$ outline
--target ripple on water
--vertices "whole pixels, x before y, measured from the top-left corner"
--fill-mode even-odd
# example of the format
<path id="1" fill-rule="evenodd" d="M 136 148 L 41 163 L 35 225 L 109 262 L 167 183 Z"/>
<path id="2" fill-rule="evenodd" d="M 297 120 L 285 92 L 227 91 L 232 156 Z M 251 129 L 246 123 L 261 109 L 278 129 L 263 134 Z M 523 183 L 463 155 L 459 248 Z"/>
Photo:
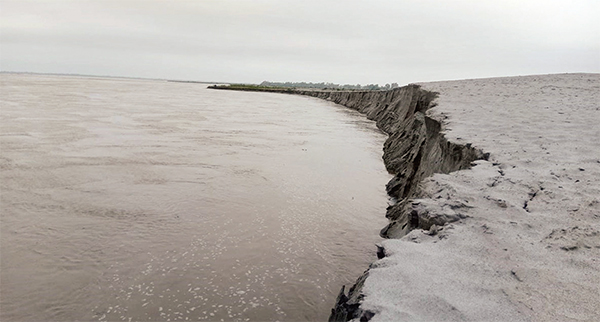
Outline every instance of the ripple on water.
<path id="1" fill-rule="evenodd" d="M 389 177 L 380 159 L 384 138 L 374 125 L 352 111 L 315 99 L 275 94 L 210 91 L 198 85 L 152 81 L 23 75 L 3 75 L 0 82 L 13 89 L 2 96 L 0 177 L 2 205 L 1 227 L 3 308 L 0 320 L 182 321 L 189 320 L 259 321 L 270 320 L 325 320 L 342 284 L 352 282 L 375 257 L 373 244 L 378 240 L 377 232 L 385 223 L 385 184 Z"/>

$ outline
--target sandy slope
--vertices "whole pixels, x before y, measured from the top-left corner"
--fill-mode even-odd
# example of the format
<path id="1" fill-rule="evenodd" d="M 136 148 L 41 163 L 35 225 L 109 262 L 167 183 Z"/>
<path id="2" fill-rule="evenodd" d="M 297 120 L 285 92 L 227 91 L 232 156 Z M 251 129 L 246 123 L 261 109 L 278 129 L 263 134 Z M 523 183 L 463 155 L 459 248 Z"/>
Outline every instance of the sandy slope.
<path id="1" fill-rule="evenodd" d="M 436 175 L 422 183 L 426 198 L 415 201 L 434 211 L 452 211 L 467 215 L 466 219 L 444 226 L 436 233 L 416 230 L 400 240 L 388 240 L 384 242 L 386 257 L 374 264 L 363 290 L 365 298 L 361 308 L 378 313 L 371 320 L 375 321 L 600 321 L 600 74 L 564 74 L 441 82 L 421 84 L 427 89 L 440 92 L 439 106 L 429 112 L 445 123 L 445 136 L 452 142 L 469 143 L 491 154 L 490 161 L 478 161 L 472 169 L 445 175 Z"/>

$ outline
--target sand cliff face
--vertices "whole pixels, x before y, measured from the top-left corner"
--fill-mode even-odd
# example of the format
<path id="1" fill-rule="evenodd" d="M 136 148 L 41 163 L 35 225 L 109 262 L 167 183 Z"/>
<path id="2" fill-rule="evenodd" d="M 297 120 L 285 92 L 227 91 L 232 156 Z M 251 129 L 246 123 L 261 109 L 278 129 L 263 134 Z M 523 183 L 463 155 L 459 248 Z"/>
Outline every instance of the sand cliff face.
<path id="1" fill-rule="evenodd" d="M 387 91 L 296 91 L 300 94 L 321 98 L 356 110 L 366 115 L 368 119 L 374 120 L 379 128 L 389 135 L 384 147 L 383 159 L 388 172 L 396 176 L 386 185 L 387 192 L 392 199 L 392 204 L 388 207 L 386 216 L 391 222 L 380 232 L 383 238 L 399 238 L 416 228 L 428 229 L 433 225 L 442 225 L 459 219 L 459 215 L 451 213 L 433 216 L 419 210 L 418 205 L 412 205 L 410 200 L 417 197 L 419 193 L 419 184 L 424 178 L 436 173 L 447 173 L 468 168 L 471 162 L 478 159 L 486 159 L 487 155 L 469 145 L 460 145 L 449 142 L 444 138 L 440 121 L 426 115 L 426 111 L 435 105 L 436 93 L 424 90 L 419 85 L 410 85 Z"/>
<path id="2" fill-rule="evenodd" d="M 468 145 L 459 145 L 446 140 L 442 132 L 441 120 L 434 119 L 426 114 L 427 110 L 435 106 L 434 101 L 437 97 L 437 93 L 424 90 L 419 85 L 410 85 L 388 91 L 355 91 L 351 92 L 333 91 L 301 91 L 297 93 L 327 100 L 361 112 L 369 119 L 376 121 L 377 126 L 389 136 L 384 145 L 383 159 L 387 170 L 395 176 L 387 183 L 386 190 L 392 201 L 385 215 L 391 222 L 380 231 L 383 238 L 401 238 L 412 230 L 418 228 L 430 230 L 433 225 L 440 226 L 460 219 L 460 214 L 448 209 L 444 211 L 428 211 L 431 207 L 425 207 L 420 203 L 412 203 L 413 199 L 420 197 L 419 182 L 435 173 L 448 173 L 470 167 L 471 162 L 480 159 L 487 159 L 488 155 Z M 374 314 L 359 307 L 363 298 L 362 287 L 369 274 L 368 269 L 350 289 L 347 296 L 342 287 L 329 321 L 347 321 L 357 318 L 369 320 Z"/>

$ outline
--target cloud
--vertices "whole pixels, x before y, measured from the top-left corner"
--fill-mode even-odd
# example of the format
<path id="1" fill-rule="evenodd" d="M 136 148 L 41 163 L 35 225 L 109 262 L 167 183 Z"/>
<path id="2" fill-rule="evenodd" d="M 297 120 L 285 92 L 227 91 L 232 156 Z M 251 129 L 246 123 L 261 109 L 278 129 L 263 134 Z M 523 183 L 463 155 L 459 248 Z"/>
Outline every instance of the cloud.
<path id="1" fill-rule="evenodd" d="M 558 0 L 454 1 L 411 0 L 393 1 L 307 1 L 297 2 L 269 0 L 243 1 L 220 0 L 196 1 L 118 1 L 90 0 L 70 1 L 13 0 L 0 2 L 1 70 L 87 73 L 92 74 L 259 82 L 263 80 L 328 81 L 343 83 L 382 83 L 556 72 L 600 72 L 598 57 L 600 53 L 599 22 L 595 18 L 600 10 L 598 1 L 575 0 L 567 2 Z"/>

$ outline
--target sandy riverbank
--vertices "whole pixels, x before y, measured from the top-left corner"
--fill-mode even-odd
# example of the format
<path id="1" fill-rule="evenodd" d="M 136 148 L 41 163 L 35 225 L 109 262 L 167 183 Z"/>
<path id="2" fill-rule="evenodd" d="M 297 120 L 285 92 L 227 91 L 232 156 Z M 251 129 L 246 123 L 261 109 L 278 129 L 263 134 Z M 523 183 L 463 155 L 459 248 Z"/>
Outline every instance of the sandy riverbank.
<path id="1" fill-rule="evenodd" d="M 451 142 L 471 145 L 490 153 L 489 161 L 476 161 L 473 169 L 444 174 L 437 174 L 423 181 L 421 199 L 413 200 L 413 207 L 421 212 L 442 213 L 460 213 L 463 220 L 429 231 L 416 229 L 403 238 L 383 241 L 385 257 L 373 264 L 362 291 L 365 296 L 360 309 L 376 313 L 370 321 L 596 321 L 600 320 L 600 161 L 600 74 L 563 74 L 426 83 L 421 84 L 424 89 L 439 92 L 438 106 L 428 111 L 429 116 L 442 121 L 445 137 Z"/>

